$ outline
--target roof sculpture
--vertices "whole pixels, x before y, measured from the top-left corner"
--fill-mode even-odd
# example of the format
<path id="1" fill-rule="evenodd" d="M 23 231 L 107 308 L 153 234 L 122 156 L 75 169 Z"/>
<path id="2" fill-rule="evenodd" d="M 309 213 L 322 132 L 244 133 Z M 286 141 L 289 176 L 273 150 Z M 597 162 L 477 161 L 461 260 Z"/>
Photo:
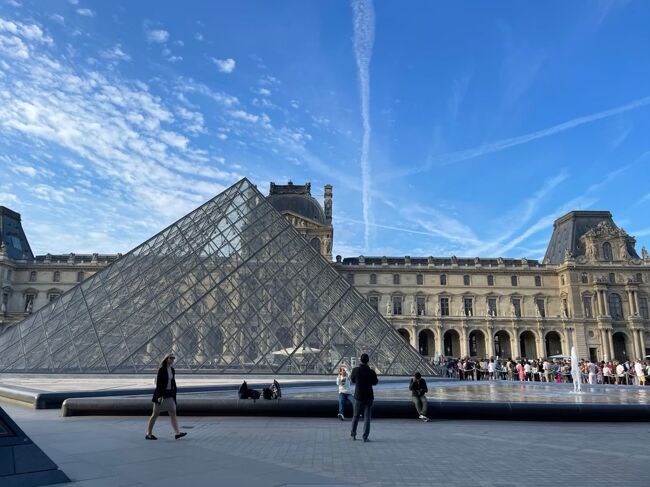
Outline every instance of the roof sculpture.
<path id="1" fill-rule="evenodd" d="M 242 373 L 330 373 L 339 365 L 366 351 L 377 369 L 384 374 L 411 374 L 415 369 L 431 374 L 431 367 L 400 335 L 288 222 L 247 179 L 243 179 L 18 324 L 0 334 L 0 371 L 22 372 L 127 373 L 156 369 L 162 357 L 171 351 L 177 356 L 176 367 L 191 372 Z"/>

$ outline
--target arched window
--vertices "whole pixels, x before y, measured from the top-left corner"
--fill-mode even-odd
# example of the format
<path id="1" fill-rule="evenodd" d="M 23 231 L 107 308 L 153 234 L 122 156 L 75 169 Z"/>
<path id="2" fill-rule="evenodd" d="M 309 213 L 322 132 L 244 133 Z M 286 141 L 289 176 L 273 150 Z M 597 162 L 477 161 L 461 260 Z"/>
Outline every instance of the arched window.
<path id="1" fill-rule="evenodd" d="M 605 242 L 602 247 L 603 251 L 603 259 L 606 261 L 612 261 L 613 259 L 612 248 L 610 243 L 609 242 Z"/>
<path id="2" fill-rule="evenodd" d="M 588 274 L 585 272 L 584 271 L 581 275 L 581 283 L 586 284 L 588 284 Z"/>
<path id="3" fill-rule="evenodd" d="M 623 318 L 622 303 L 620 295 L 616 293 L 611 293 L 608 298 L 609 302 L 610 313 L 613 319 L 618 320 L 624 319 Z"/>
<path id="4" fill-rule="evenodd" d="M 463 278 L 463 283 L 465 286 L 469 286 L 471 284 L 471 280 L 469 275 L 464 275 Z"/>
<path id="5" fill-rule="evenodd" d="M 393 277 L 393 284 L 395 285 L 399 285 L 400 283 L 400 275 L 398 274 L 394 274 Z"/>
<path id="6" fill-rule="evenodd" d="M 447 285 L 447 278 L 446 274 L 441 274 L 440 277 L 440 285 Z"/>
<path id="7" fill-rule="evenodd" d="M 377 283 L 377 275 L 375 274 L 370 274 L 369 280 L 369 284 L 372 285 L 376 285 Z"/>
<path id="8" fill-rule="evenodd" d="M 55 271 L 53 275 L 53 281 L 56 282 L 60 282 L 60 271 Z"/>
<path id="9" fill-rule="evenodd" d="M 511 277 L 511 286 L 516 287 L 518 284 L 518 279 L 516 275 L 512 276 Z"/>
<path id="10" fill-rule="evenodd" d="M 30 272 L 29 281 L 32 282 L 36 282 L 37 278 L 37 273 L 36 271 L 32 271 Z"/>
<path id="11" fill-rule="evenodd" d="M 77 282 L 82 282 L 84 280 L 85 274 L 84 276 L 84 271 L 81 271 L 77 272 Z"/>
<path id="12" fill-rule="evenodd" d="M 494 276 L 492 275 L 488 275 L 487 278 L 487 285 L 490 286 L 494 286 Z"/>
<path id="13" fill-rule="evenodd" d="M 542 285 L 542 280 L 541 276 L 538 275 L 534 277 L 535 282 L 535 286 L 537 287 L 541 287 Z"/>

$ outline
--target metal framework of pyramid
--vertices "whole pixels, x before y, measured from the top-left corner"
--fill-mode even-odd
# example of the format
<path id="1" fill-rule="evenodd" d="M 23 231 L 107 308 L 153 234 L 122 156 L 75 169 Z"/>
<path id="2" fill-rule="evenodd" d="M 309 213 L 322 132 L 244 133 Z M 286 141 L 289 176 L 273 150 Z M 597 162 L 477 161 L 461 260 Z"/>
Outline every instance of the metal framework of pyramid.
<path id="1" fill-rule="evenodd" d="M 366 351 L 374 367 L 383 374 L 402 375 L 418 370 L 432 374 L 430 366 L 368 302 L 286 220 L 247 179 L 243 179 L 74 288 L 0 335 L 0 371 L 9 372 L 136 373 L 156 369 L 163 356 L 172 351 L 177 357 L 175 368 L 198 373 L 224 373 L 327 374 Z"/>

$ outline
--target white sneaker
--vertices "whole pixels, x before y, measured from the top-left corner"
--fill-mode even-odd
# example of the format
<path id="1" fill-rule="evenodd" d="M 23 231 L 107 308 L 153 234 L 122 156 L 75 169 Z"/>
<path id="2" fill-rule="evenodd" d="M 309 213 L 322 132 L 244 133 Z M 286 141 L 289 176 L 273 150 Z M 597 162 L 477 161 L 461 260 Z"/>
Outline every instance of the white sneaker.
<path id="1" fill-rule="evenodd" d="M 425 416 L 421 414 L 419 415 L 419 419 L 427 419 L 426 416 Z"/>
<path id="2" fill-rule="evenodd" d="M 344 416 L 343 415 L 339 413 L 337 416 L 342 422 L 344 420 Z"/>

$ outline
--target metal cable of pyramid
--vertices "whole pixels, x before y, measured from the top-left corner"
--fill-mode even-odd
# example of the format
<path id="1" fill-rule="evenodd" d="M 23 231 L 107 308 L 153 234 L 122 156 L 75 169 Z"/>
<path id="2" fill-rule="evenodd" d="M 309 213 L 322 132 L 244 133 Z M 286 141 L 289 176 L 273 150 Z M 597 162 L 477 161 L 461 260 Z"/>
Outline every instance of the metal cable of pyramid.
<path id="1" fill-rule="evenodd" d="M 196 373 L 217 373 L 328 374 L 365 352 L 369 354 L 374 367 L 382 374 L 405 375 L 415 372 L 434 373 L 431 367 L 335 268 L 244 178 L 38 311 L 0 334 L 0 371 L 30 373 L 137 373 L 154 370 L 167 352 L 176 354 L 176 369 Z"/>

